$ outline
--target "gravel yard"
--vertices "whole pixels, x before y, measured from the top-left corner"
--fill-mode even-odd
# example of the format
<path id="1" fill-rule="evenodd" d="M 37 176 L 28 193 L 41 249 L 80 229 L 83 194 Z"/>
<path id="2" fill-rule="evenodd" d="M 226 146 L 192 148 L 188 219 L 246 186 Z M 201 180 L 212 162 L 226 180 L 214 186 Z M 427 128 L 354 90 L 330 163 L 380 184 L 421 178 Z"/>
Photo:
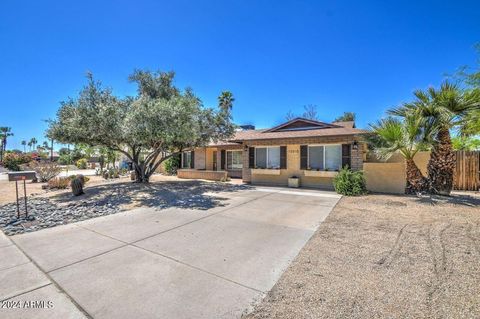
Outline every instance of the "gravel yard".
<path id="1" fill-rule="evenodd" d="M 480 195 L 469 196 L 456 195 L 452 198 L 421 198 L 401 196 L 371 195 L 359 198 L 343 198 L 303 249 L 262 303 L 258 305 L 250 318 L 480 318 Z"/>

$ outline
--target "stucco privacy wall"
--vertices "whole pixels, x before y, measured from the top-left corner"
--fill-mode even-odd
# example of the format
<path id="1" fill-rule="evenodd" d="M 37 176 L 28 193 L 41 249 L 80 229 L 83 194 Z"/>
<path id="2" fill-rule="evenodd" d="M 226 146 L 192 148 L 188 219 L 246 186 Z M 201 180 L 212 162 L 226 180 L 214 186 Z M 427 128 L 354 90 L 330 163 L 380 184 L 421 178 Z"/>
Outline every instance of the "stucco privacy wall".
<path id="1" fill-rule="evenodd" d="M 261 185 L 267 185 L 288 186 L 288 177 L 296 176 L 300 178 L 300 185 L 305 187 L 333 189 L 332 178 L 322 177 L 309 177 L 304 175 L 304 171 L 300 169 L 300 145 L 319 144 L 352 144 L 355 139 L 352 135 L 345 137 L 320 137 L 274 140 L 267 140 L 249 141 L 244 144 L 243 165 L 243 181 Z M 280 169 L 280 175 L 261 175 L 253 174 L 249 166 L 248 151 L 248 147 L 259 147 L 262 146 L 287 146 L 287 169 Z M 362 144 L 360 144 L 357 150 L 351 149 L 351 162 L 353 170 L 362 170 L 364 155 Z"/>
<path id="2" fill-rule="evenodd" d="M 405 190 L 406 180 L 405 162 L 403 157 L 398 153 L 385 162 L 381 162 L 377 159 L 373 157 L 368 158 L 369 162 L 363 163 L 367 189 L 372 192 L 390 193 L 397 194 L 403 194 Z M 420 152 L 415 156 L 414 161 L 424 176 L 427 174 L 427 166 L 430 156 L 430 152 Z"/>

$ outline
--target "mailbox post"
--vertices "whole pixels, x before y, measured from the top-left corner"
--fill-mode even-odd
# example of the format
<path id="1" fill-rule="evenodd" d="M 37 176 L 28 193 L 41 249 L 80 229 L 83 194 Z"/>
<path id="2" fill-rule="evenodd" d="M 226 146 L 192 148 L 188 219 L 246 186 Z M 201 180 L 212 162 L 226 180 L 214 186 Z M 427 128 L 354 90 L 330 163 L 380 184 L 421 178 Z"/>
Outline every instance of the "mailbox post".
<path id="1" fill-rule="evenodd" d="M 27 219 L 28 215 L 27 197 L 26 188 L 26 180 L 35 180 L 36 178 L 36 172 L 34 171 L 23 171 L 19 172 L 9 172 L 8 175 L 9 181 L 15 181 L 16 193 L 17 218 L 20 218 L 19 192 L 18 189 L 18 181 L 23 181 L 24 200 L 25 210 L 25 216 Z"/>

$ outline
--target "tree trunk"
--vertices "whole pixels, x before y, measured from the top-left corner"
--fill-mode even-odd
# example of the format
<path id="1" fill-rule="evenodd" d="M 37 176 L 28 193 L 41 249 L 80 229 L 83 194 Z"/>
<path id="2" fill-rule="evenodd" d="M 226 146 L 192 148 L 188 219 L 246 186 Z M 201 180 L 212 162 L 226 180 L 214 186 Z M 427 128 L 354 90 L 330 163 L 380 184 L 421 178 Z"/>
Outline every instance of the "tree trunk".
<path id="1" fill-rule="evenodd" d="M 416 165 L 413 159 L 406 159 L 406 170 L 407 184 L 405 190 L 405 194 L 416 194 L 428 190 L 428 185 L 427 180 L 422 174 L 418 167 Z"/>
<path id="2" fill-rule="evenodd" d="M 53 139 L 52 138 L 51 143 L 50 155 L 50 159 L 53 163 L 53 145 L 54 147 L 53 143 Z"/>
<path id="3" fill-rule="evenodd" d="M 134 159 L 133 163 L 135 174 L 136 179 L 135 180 L 136 183 L 147 183 L 149 182 L 150 174 L 147 174 L 146 169 L 145 163 L 144 162 L 138 163 L 138 159 L 136 158 L 132 158 Z"/>
<path id="4" fill-rule="evenodd" d="M 453 176 L 456 164 L 455 154 L 452 147 L 449 129 L 441 129 L 437 134 L 438 143 L 433 147 L 428 165 L 428 174 L 430 186 L 430 191 L 435 194 L 450 195 L 450 193 L 453 188 Z"/>

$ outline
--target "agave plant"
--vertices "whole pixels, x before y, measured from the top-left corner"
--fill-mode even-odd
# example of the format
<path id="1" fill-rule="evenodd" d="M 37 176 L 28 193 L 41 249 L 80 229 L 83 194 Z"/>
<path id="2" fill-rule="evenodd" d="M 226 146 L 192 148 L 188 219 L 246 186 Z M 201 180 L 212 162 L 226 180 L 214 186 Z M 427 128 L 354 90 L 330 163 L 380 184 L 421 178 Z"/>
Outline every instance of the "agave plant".
<path id="1" fill-rule="evenodd" d="M 456 165 L 455 154 L 453 150 L 450 132 L 451 129 L 456 129 L 462 132 L 468 132 L 472 123 L 472 119 L 480 107 L 480 90 L 461 91 L 457 86 L 448 82 L 444 82 L 439 90 L 430 87 L 427 91 L 417 90 L 414 94 L 416 98 L 414 102 L 405 104 L 398 108 L 389 111 L 390 114 L 404 117 L 408 117 L 415 114 L 423 118 L 423 121 L 430 127 L 436 129 L 436 135 L 433 144 L 432 152 L 428 165 L 428 175 L 430 191 L 438 194 L 449 195 L 453 187 L 453 175 Z"/>
<path id="2" fill-rule="evenodd" d="M 428 190 L 428 183 L 426 177 L 424 177 L 414 161 L 415 155 L 420 151 L 427 150 L 430 146 L 432 134 L 431 126 L 426 123 L 423 117 L 414 114 L 410 114 L 402 119 L 394 117 L 390 117 L 380 120 L 375 123 L 370 125 L 374 134 L 369 139 L 370 143 L 373 143 L 375 153 L 380 159 L 387 160 L 394 154 L 398 152 L 405 158 L 406 168 L 406 184 L 405 193 L 410 194 L 419 193 Z"/>

